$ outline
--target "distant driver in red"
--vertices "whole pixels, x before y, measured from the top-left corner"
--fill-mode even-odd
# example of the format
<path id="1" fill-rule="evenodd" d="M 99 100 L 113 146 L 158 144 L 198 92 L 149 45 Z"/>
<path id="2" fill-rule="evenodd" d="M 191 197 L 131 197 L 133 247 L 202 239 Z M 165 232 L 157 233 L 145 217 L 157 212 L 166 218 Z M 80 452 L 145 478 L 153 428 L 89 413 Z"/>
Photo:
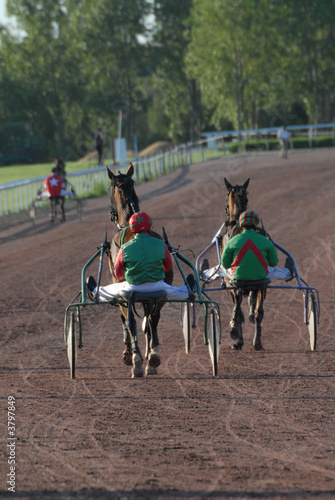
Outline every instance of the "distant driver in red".
<path id="1" fill-rule="evenodd" d="M 52 176 L 47 177 L 44 181 L 44 185 L 45 189 L 51 198 L 52 197 L 56 197 L 61 196 L 61 194 L 63 187 L 64 180 L 59 176 L 55 174 L 50 175 Z"/>

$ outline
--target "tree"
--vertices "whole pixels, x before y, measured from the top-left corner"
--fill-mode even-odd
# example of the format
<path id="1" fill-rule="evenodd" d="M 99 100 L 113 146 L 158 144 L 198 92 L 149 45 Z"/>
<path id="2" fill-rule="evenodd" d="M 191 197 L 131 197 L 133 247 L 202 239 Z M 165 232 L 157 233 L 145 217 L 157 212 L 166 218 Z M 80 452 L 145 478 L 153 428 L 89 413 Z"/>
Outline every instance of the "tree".
<path id="1" fill-rule="evenodd" d="M 75 26 L 71 24 L 68 12 L 72 8 L 73 2 L 60 0 L 41 0 L 33 2 L 29 0 L 8 0 L 8 14 L 16 16 L 22 34 L 15 47 L 16 55 L 14 60 L 6 60 L 18 80 L 25 81 L 34 97 L 33 101 L 25 106 L 29 113 L 34 129 L 41 131 L 47 130 L 51 137 L 45 137 L 45 141 L 54 144 L 55 137 L 57 145 L 54 149 L 54 154 L 64 155 L 71 139 L 68 131 L 74 123 L 76 128 L 80 122 L 80 104 L 84 91 L 84 85 L 82 68 L 83 64 L 81 55 L 82 43 L 76 32 Z"/>
<path id="2" fill-rule="evenodd" d="M 241 130 L 248 125 L 255 125 L 257 120 L 256 107 L 260 106 L 271 86 L 271 79 L 270 75 L 274 64 L 271 56 L 275 39 L 275 32 L 272 27 L 274 15 L 268 7 L 268 2 L 261 0 L 246 0 L 238 2 L 232 2 L 228 0 L 214 0 L 210 5 L 204 0 L 195 0 L 190 18 L 191 40 L 186 60 L 188 74 L 197 78 L 200 84 L 203 101 L 207 108 L 214 109 L 212 120 L 217 125 L 224 119 L 233 121 L 236 127 Z M 270 32 L 274 39 L 269 44 Z"/>
<path id="3" fill-rule="evenodd" d="M 174 141 L 185 141 L 196 138 L 200 132 L 200 98 L 196 80 L 192 79 L 186 74 L 184 61 L 189 39 L 189 29 L 187 21 L 192 3 L 191 0 L 180 2 L 173 0 L 155 0 L 153 11 L 155 22 L 153 33 L 151 39 L 151 57 L 153 64 L 151 81 L 161 103 L 162 112 L 169 122 L 169 138 Z"/>
<path id="4" fill-rule="evenodd" d="M 321 121 L 332 121 L 334 117 L 334 101 L 335 53 L 334 25 L 335 21 L 335 0 L 307 0 L 303 2 L 295 0 L 288 3 L 289 9 L 285 32 L 288 46 L 292 47 L 295 57 L 290 56 L 290 63 L 289 74 L 294 80 L 293 84 L 303 99 L 312 123 L 317 123 Z"/>
<path id="5" fill-rule="evenodd" d="M 270 125 L 279 117 L 288 124 L 291 119 L 290 110 L 304 102 L 313 122 L 322 118 L 332 120 L 334 112 L 334 40 L 333 27 L 335 19 L 335 0 L 326 1 L 308 0 L 304 2 L 297 0 L 287 0 L 280 2 L 276 0 L 242 0 L 238 2 L 227 0 L 212 0 L 210 7 L 205 0 L 195 0 L 190 19 L 191 41 L 186 60 L 189 75 L 196 77 L 200 83 L 203 102 L 208 109 L 215 109 L 212 120 L 217 126 L 222 118 L 233 118 L 235 126 L 240 129 L 257 125 L 260 119 L 266 116 Z"/>

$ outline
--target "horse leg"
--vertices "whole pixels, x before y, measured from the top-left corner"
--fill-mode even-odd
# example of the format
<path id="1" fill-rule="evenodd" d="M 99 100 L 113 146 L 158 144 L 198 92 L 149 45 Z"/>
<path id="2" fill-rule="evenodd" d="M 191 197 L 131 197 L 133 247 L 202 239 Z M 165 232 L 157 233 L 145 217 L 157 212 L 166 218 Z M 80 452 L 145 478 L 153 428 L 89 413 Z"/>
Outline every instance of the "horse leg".
<path id="1" fill-rule="evenodd" d="M 132 356 L 131 339 L 125 321 L 125 317 L 121 316 L 122 321 L 123 335 L 123 340 L 125 347 L 124 351 L 123 352 L 123 360 L 124 364 L 128 366 L 132 366 Z"/>
<path id="2" fill-rule="evenodd" d="M 159 344 L 156 349 L 152 349 L 152 338 L 153 340 L 152 330 L 151 319 L 147 318 L 147 331 L 145 332 L 146 342 L 146 359 L 149 361 L 145 369 L 145 375 L 155 375 L 158 373 L 156 368 L 160 365 L 160 361 Z"/>
<path id="3" fill-rule="evenodd" d="M 157 374 L 157 369 L 160 364 L 160 349 L 158 336 L 157 331 L 157 327 L 159 320 L 160 316 L 159 311 L 151 314 L 145 307 L 145 314 L 144 331 L 146 338 L 146 350 L 145 357 L 148 361 L 148 364 L 146 368 L 146 375 Z"/>
<path id="4" fill-rule="evenodd" d="M 140 349 L 138 345 L 137 334 L 137 327 L 135 319 L 132 313 L 129 321 L 130 329 L 128 326 L 128 331 L 130 335 L 131 340 L 132 358 L 132 378 L 143 377 L 144 373 L 143 364 L 143 358 Z"/>
<path id="5" fill-rule="evenodd" d="M 159 311 L 149 316 L 149 325 L 151 337 L 150 342 L 150 350 L 148 358 L 148 362 L 149 366 L 153 368 L 157 368 L 161 363 L 160 348 L 157 330 L 158 323 L 160 318 L 160 314 Z"/>
<path id="6" fill-rule="evenodd" d="M 264 306 L 263 308 L 264 300 L 264 290 L 259 290 L 255 293 L 257 293 L 257 301 L 255 311 L 255 332 L 253 342 L 253 348 L 258 351 L 263 349 L 261 338 L 261 325 L 264 315 Z"/>
<path id="7" fill-rule="evenodd" d="M 230 337 L 235 341 L 231 348 L 231 349 L 236 350 L 241 350 L 244 343 L 243 338 L 242 324 L 244 321 L 244 316 L 243 312 L 241 308 L 242 298 L 242 293 L 239 289 L 233 292 L 233 297 L 234 305 L 231 319 L 230 324 Z"/>
<path id="8" fill-rule="evenodd" d="M 57 198 L 54 198 L 53 202 L 54 210 L 54 219 L 57 219 L 57 210 L 58 202 Z"/>
<path id="9" fill-rule="evenodd" d="M 54 222 L 55 215 L 54 200 L 51 196 L 50 198 L 50 202 L 51 214 L 50 213 L 51 218 L 51 222 Z"/>
<path id="10" fill-rule="evenodd" d="M 256 308 L 258 291 L 256 290 L 254 291 L 250 291 L 248 298 L 248 304 L 250 309 L 249 312 L 249 321 L 251 324 L 255 324 L 255 312 Z"/>
<path id="11" fill-rule="evenodd" d="M 61 200 L 60 205 L 61 203 L 61 209 L 62 215 L 60 221 L 60 222 L 64 222 L 66 221 L 65 212 L 65 197 L 62 197 Z"/>

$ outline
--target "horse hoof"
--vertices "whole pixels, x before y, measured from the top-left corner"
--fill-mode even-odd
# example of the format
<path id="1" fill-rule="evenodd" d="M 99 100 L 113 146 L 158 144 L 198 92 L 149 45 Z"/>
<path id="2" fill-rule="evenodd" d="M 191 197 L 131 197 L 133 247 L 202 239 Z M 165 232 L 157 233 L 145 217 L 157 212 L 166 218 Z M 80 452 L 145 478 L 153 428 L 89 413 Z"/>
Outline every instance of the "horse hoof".
<path id="1" fill-rule="evenodd" d="M 143 361 L 142 356 L 138 353 L 133 353 L 132 360 L 132 365 L 135 367 L 142 367 Z"/>
<path id="2" fill-rule="evenodd" d="M 161 363 L 160 356 L 160 350 L 159 346 L 154 347 L 156 348 L 152 348 L 149 354 L 148 358 L 148 362 L 149 366 L 153 368 L 157 368 L 160 364 Z"/>
<path id="3" fill-rule="evenodd" d="M 240 342 L 236 342 L 231 346 L 231 350 L 242 350 L 243 345 L 244 344 Z"/>
<path id="4" fill-rule="evenodd" d="M 253 344 L 253 348 L 255 351 L 259 351 L 263 350 L 263 347 L 261 343 L 259 342 Z"/>
<path id="5" fill-rule="evenodd" d="M 132 378 L 140 378 L 144 376 L 144 370 L 142 366 L 133 366 L 132 371 Z"/>
<path id="6" fill-rule="evenodd" d="M 146 366 L 145 370 L 145 374 L 146 376 L 151 375 L 156 375 L 158 372 L 156 367 L 152 367 L 148 365 L 149 366 Z"/>
<path id="7" fill-rule="evenodd" d="M 235 326 L 231 328 L 230 332 L 230 336 L 232 340 L 237 340 L 239 339 L 241 335 L 240 334 L 240 329 L 237 327 Z"/>
<path id="8" fill-rule="evenodd" d="M 128 366 L 132 366 L 132 353 L 126 349 L 123 353 L 123 360 L 124 364 Z"/>

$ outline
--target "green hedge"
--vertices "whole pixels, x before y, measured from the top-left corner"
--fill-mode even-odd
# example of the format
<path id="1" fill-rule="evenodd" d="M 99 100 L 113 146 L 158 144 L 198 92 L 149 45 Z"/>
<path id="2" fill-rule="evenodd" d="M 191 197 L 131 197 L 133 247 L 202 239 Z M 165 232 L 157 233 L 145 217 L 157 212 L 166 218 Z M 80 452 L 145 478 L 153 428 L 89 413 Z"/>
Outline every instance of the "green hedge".
<path id="1" fill-rule="evenodd" d="M 248 140 L 245 144 L 241 141 L 236 142 L 229 144 L 229 152 L 234 153 L 248 151 L 268 151 L 279 150 L 279 141 L 276 139 L 268 139 L 268 150 L 267 147 L 267 142 L 264 140 Z M 324 147 L 331 147 L 335 146 L 335 136 L 319 136 L 321 137 L 312 138 L 312 144 L 311 144 L 313 148 Z M 292 140 L 293 149 L 304 149 L 310 147 L 310 143 L 308 138 L 304 137 L 293 137 Z"/>

